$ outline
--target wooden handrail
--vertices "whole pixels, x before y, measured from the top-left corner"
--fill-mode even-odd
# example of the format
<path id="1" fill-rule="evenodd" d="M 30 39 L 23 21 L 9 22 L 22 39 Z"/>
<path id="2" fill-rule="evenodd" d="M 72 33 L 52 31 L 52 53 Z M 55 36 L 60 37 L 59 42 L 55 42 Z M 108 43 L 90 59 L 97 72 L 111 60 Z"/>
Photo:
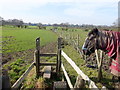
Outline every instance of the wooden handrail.
<path id="1" fill-rule="evenodd" d="M 63 71 L 66 78 L 68 84 L 70 88 L 73 88 L 73 86 L 67 73 L 65 69 L 63 64 L 61 64 L 61 67 Z"/>
<path id="2" fill-rule="evenodd" d="M 29 67 L 22 75 L 13 85 L 12 88 L 18 88 L 19 86 L 29 73 L 30 71 L 34 66 L 34 61 Z"/>
<path id="3" fill-rule="evenodd" d="M 96 90 L 100 90 L 98 88 L 93 81 L 89 79 L 89 77 L 82 72 L 77 65 L 73 62 L 71 58 L 68 57 L 64 51 L 62 51 L 62 55 L 68 62 L 74 69 L 79 75 L 81 75 L 82 78 L 86 81 L 88 81 L 89 87 L 90 88 L 96 88 Z"/>

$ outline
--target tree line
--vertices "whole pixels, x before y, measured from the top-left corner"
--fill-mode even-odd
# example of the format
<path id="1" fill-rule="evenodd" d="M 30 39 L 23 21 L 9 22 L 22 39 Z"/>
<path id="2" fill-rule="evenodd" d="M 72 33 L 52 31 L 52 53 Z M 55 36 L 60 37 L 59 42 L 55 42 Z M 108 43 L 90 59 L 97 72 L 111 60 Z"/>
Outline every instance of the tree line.
<path id="1" fill-rule="evenodd" d="M 27 23 L 23 22 L 23 20 L 16 19 L 12 19 L 4 20 L 0 15 L 0 25 L 4 26 L 5 25 L 10 25 L 20 28 L 27 28 L 29 26 L 38 26 L 39 29 L 46 29 L 46 26 L 60 27 L 69 28 L 78 28 L 87 29 L 85 30 L 90 29 L 91 29 L 95 27 L 102 29 L 102 28 L 106 29 L 111 28 L 111 29 L 117 27 L 118 27 L 118 21 L 117 19 L 114 23 L 113 21 L 113 25 L 109 26 L 105 25 L 99 25 L 85 24 L 80 24 L 82 25 L 76 24 L 71 24 L 67 22 L 65 23 L 56 24 L 58 23 L 53 24 L 49 24 L 35 23 L 30 23 L 32 22 Z"/>

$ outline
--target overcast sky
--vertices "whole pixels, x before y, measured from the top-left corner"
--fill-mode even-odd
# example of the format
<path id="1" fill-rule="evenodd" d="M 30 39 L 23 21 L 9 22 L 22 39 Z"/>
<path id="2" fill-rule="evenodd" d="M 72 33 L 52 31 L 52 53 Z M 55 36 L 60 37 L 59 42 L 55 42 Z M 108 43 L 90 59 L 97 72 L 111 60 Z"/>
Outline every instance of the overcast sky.
<path id="1" fill-rule="evenodd" d="M 1 6 L 0 11 L 1 15 L 0 16 L 4 18 L 5 20 L 10 19 L 15 19 L 13 18 L 21 19 L 25 22 L 29 22 L 38 23 L 38 22 L 45 23 L 63 23 L 68 22 L 72 24 L 87 24 L 104 25 L 112 25 L 113 22 L 117 19 L 118 15 L 118 1 L 120 0 L 3 0 L 0 2 Z"/>

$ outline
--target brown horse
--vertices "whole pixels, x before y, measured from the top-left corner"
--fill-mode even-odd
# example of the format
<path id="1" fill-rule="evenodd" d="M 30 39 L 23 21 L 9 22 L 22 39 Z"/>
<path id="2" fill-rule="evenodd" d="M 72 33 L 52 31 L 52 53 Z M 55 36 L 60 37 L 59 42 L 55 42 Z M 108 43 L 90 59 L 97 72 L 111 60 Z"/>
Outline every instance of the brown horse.
<path id="1" fill-rule="evenodd" d="M 82 48 L 83 53 L 86 55 L 90 55 L 90 54 L 95 52 L 96 49 L 99 49 L 107 53 L 108 55 L 111 59 L 112 60 L 110 66 L 111 73 L 116 76 L 120 77 L 120 32 L 110 31 L 103 31 L 99 30 L 96 28 L 94 29 L 89 32 L 84 44 Z"/>

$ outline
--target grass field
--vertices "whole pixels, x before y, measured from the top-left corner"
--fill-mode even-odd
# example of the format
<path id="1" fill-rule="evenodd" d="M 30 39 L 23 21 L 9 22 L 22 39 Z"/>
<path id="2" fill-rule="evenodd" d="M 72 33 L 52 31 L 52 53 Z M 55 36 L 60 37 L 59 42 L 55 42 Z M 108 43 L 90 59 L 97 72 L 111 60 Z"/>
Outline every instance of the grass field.
<path id="1" fill-rule="evenodd" d="M 39 29 L 37 27 L 33 26 L 33 27 L 31 26 L 28 28 L 27 29 L 23 28 L 19 28 L 11 26 L 3 26 L 1 32 L 2 30 L 2 38 L 0 37 L 2 44 L 2 52 L 6 57 L 4 58 L 10 59 L 8 58 L 9 54 L 13 57 L 15 57 L 8 61 L 9 62 L 2 67 L 5 68 L 9 70 L 9 72 L 8 72 L 11 79 L 11 82 L 12 84 L 22 75 L 29 65 L 31 61 L 30 60 L 34 61 L 33 60 L 32 58 L 34 53 L 33 53 L 30 51 L 27 50 L 32 49 L 34 51 L 33 49 L 35 49 L 35 39 L 38 37 L 40 37 L 40 43 L 41 45 L 39 46 L 44 46 L 52 42 L 56 42 L 57 40 L 57 35 L 53 32 L 49 30 L 45 30 Z M 26 57 L 31 57 L 31 59 L 29 60 L 27 59 L 26 61 Z M 23 54 L 24 52 L 24 56 L 22 56 L 22 52 Z M 16 56 L 14 55 L 17 54 Z M 49 29 L 49 27 L 47 28 Z M 19 53 L 20 51 L 21 53 Z M 26 51 L 28 52 L 25 52 Z"/>
<path id="2" fill-rule="evenodd" d="M 1 53 L 8 53 L 13 52 L 22 51 L 30 49 L 35 48 L 35 39 L 38 37 L 40 37 L 41 41 L 41 46 L 42 46 L 48 43 L 53 42 L 57 40 L 57 35 L 51 31 L 47 30 L 33 29 L 25 29 L 10 27 L 6 26 L 8 27 L 3 27 L 2 30 L 2 38 L 3 36 L 2 41 L 3 41 L 2 46 L 3 52 Z"/>

